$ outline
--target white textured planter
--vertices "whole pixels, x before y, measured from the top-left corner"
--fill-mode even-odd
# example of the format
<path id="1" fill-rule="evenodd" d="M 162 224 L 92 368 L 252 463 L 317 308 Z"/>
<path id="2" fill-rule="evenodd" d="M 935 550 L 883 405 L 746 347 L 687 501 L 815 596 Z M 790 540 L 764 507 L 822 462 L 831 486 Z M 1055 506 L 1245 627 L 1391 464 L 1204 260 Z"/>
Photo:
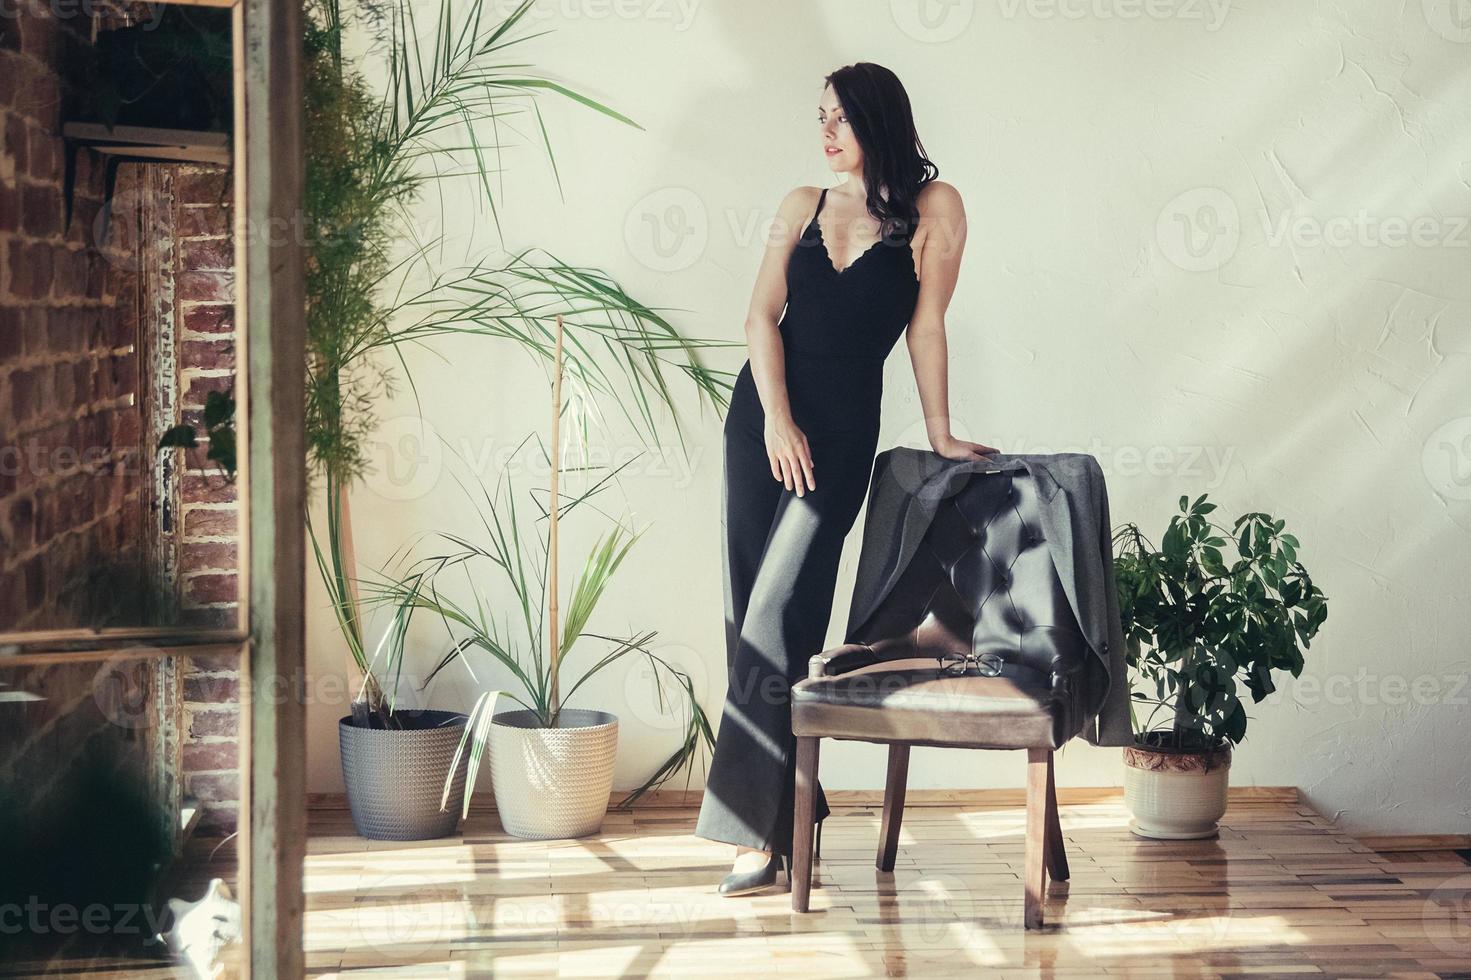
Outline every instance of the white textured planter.
<path id="1" fill-rule="evenodd" d="M 557 728 L 541 727 L 535 712 L 525 708 L 495 714 L 490 731 L 490 760 L 495 804 L 503 829 L 514 836 L 532 839 L 561 839 L 585 836 L 599 831 L 606 813 L 616 757 L 618 721 L 611 713 L 582 709 L 562 709 Z"/>
<path id="2" fill-rule="evenodd" d="M 1208 752 L 1186 752 L 1135 745 L 1124 748 L 1124 799 L 1133 817 L 1129 829 L 1136 835 L 1149 838 L 1175 840 L 1208 838 L 1219 834 L 1218 822 L 1226 811 L 1232 745 L 1228 740 L 1224 745 Z"/>

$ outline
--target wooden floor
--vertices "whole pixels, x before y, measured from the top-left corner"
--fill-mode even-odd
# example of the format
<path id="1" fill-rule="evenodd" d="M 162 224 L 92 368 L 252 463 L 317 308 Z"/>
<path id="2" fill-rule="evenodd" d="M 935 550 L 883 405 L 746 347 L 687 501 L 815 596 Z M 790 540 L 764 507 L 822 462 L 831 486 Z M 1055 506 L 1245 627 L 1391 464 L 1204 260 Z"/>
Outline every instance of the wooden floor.
<path id="1" fill-rule="evenodd" d="M 923 790 L 910 795 L 896 869 L 884 874 L 873 867 L 881 812 L 870 794 L 831 792 L 810 914 L 793 914 L 784 881 L 767 892 L 728 899 L 713 890 L 730 866 L 733 847 L 693 836 L 696 805 L 609 812 L 600 835 L 576 840 L 529 842 L 502 834 L 492 811 L 472 814 L 461 836 L 441 841 L 397 844 L 358 839 L 344 810 L 314 810 L 307 868 L 307 958 L 310 976 L 491 977 L 688 977 L 788 975 L 807 977 L 1230 977 L 1234 976 L 1471 977 L 1471 866 L 1453 851 L 1380 853 L 1340 833 L 1288 791 L 1250 789 L 1233 798 L 1218 840 L 1157 842 L 1132 836 L 1121 800 L 1109 791 L 1070 794 L 1062 788 L 1059 803 L 1072 878 L 1049 892 L 1044 930 L 1023 932 L 1021 879 L 1023 812 L 1018 799 L 993 806 L 967 800 L 932 806 Z M 93 970 L 86 975 L 173 976 L 167 971 L 116 973 Z"/>
<path id="2" fill-rule="evenodd" d="M 491 814 L 473 815 L 461 839 L 408 846 L 365 842 L 353 835 L 347 813 L 316 813 L 307 872 L 309 966 L 314 976 L 349 975 L 360 968 L 399 966 L 401 976 L 804 976 L 1024 977 L 1305 975 L 1427 977 L 1471 976 L 1471 867 L 1454 853 L 1387 856 L 1339 833 L 1288 790 L 1275 800 L 1233 801 L 1218 840 L 1157 842 L 1132 836 L 1122 801 L 1111 793 L 1083 804 L 1059 800 L 1072 878 L 1049 894 L 1045 930 L 1023 932 L 1021 878 L 1023 811 L 1020 806 L 908 806 L 899 857 L 892 874 L 873 868 L 881 812 L 876 805 L 844 805 L 842 793 L 832 793 L 810 914 L 793 914 L 784 883 L 765 893 L 727 899 L 713 890 L 732 862 L 733 847 L 692 836 L 696 807 L 610 812 L 599 836 L 572 841 L 536 842 L 506 837 Z"/>

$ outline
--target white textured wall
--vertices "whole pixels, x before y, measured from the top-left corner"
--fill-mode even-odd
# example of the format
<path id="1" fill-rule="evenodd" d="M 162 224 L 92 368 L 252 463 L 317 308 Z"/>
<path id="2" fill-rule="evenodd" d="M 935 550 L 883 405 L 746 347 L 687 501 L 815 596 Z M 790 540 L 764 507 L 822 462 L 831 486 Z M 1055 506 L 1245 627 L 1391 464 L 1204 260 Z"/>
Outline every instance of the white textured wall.
<path id="1" fill-rule="evenodd" d="M 949 317 L 952 409 L 960 434 L 1015 452 L 1093 451 L 1107 473 L 1114 517 L 1161 531 L 1179 494 L 1209 492 L 1226 518 L 1261 508 L 1285 519 L 1331 608 L 1301 684 L 1255 706 L 1232 772 L 1235 785 L 1292 785 L 1354 833 L 1468 831 L 1468 531 L 1471 521 L 1471 23 L 1458 27 L 1451 0 L 1272 4 L 1066 0 L 1057 3 L 753 2 L 545 3 L 539 23 L 556 29 L 519 53 L 639 120 L 643 133 L 550 98 L 542 101 L 566 189 L 560 200 L 542 154 L 526 146 L 509 152 L 502 216 L 510 247 L 545 246 L 567 260 L 605 268 L 644 302 L 669 307 L 683 332 L 738 341 L 761 246 L 760 228 L 790 187 L 830 180 L 816 146 L 815 109 L 824 73 L 856 59 L 886 63 L 907 83 L 928 153 L 966 200 L 971 239 Z M 689 459 L 669 432 L 667 452 L 634 464 L 605 508 L 647 528 L 594 625 L 608 634 L 657 628 L 661 652 L 691 670 L 715 719 L 725 694 L 720 557 L 720 420 L 686 397 Z M 496 472 L 495 455 L 547 423 L 545 373 L 518 351 L 461 342 L 444 348 L 449 360 L 412 356 L 425 414 L 443 438 Z M 454 481 L 432 451 L 407 485 L 380 474 L 354 496 L 359 549 L 372 565 L 421 528 L 472 529 Z M 660 720 L 638 670 L 611 670 L 576 703 L 613 710 L 623 720 L 616 786 L 633 788 L 673 749 L 673 723 Z M 340 790 L 332 677 L 343 661 L 319 591 L 312 594 L 311 788 Z M 921 749 L 910 770 L 916 789 L 1022 786 L 1021 755 Z M 923 443 L 913 376 L 902 342 L 889 360 L 883 446 Z M 822 755 L 825 787 L 880 788 L 883 747 L 835 742 Z M 1120 783 L 1120 751 L 1073 742 L 1058 759 L 1062 787 Z M 448 208 L 474 255 L 497 251 L 492 222 Z M 857 532 L 850 539 L 828 639 L 840 639 L 856 556 Z M 471 686 L 458 676 L 436 689 L 436 704 L 464 708 Z M 382 458 L 403 466 L 404 420 L 386 425 Z M 579 557 L 597 526 L 573 521 L 563 533 L 568 555 Z M 603 445 L 619 453 L 638 448 L 617 423 Z M 734 347 L 709 362 L 735 372 L 745 352 Z M 384 418 L 415 411 L 401 398 Z M 423 633 L 420 669 L 434 647 Z"/>

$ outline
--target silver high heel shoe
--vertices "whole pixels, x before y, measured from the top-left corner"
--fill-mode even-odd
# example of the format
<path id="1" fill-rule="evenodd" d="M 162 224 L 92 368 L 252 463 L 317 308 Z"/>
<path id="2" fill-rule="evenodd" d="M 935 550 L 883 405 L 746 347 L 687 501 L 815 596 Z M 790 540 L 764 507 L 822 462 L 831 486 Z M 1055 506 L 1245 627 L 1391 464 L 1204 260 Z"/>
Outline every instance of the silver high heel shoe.
<path id="1" fill-rule="evenodd" d="M 772 852 L 765 865 L 753 871 L 741 872 L 730 872 L 720 883 L 717 890 L 719 894 L 726 896 L 740 895 L 770 887 L 776 882 L 778 867 L 782 868 L 790 886 L 791 878 L 790 860 L 788 856 Z"/>

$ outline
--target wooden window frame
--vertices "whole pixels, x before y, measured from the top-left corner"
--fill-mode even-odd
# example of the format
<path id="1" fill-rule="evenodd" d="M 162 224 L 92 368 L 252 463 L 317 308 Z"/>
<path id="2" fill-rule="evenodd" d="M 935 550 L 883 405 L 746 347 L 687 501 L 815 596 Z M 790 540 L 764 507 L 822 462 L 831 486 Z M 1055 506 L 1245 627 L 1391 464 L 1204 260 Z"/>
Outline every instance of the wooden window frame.
<path id="1" fill-rule="evenodd" d="M 297 0 L 187 0 L 195 5 L 232 7 L 234 51 L 234 125 L 231 153 L 235 199 L 234 217 L 237 369 L 237 434 L 247 452 L 239 462 L 241 580 L 238 629 L 122 628 L 35 631 L 0 635 L 0 667 L 96 662 L 115 658 L 239 654 L 241 702 L 239 892 L 242 914 L 240 977 L 296 977 L 304 975 L 304 866 L 306 831 L 304 678 L 305 674 L 305 438 L 304 429 L 305 301 L 302 244 L 298 237 L 304 165 L 301 134 L 302 74 L 302 10 Z M 255 690 L 282 692 L 282 696 L 252 697 Z"/>

